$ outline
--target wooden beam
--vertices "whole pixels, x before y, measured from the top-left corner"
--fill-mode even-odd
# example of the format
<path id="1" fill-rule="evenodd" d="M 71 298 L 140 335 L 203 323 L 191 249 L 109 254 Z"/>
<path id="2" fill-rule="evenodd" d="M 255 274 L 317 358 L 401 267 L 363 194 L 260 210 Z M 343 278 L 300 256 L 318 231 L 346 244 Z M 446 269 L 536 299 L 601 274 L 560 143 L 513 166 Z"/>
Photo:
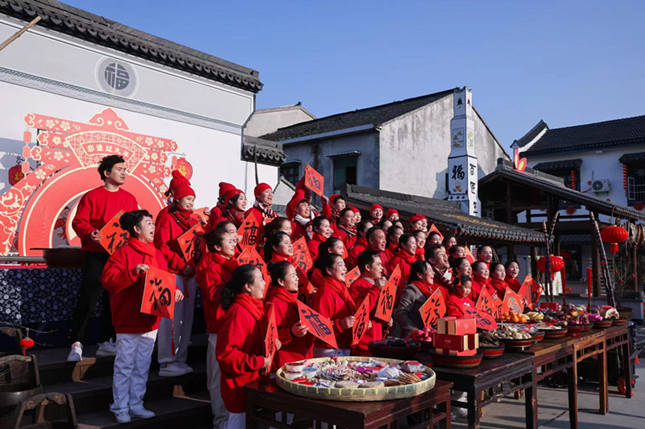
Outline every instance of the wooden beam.
<path id="1" fill-rule="evenodd" d="M 0 45 L 0 51 L 1 51 L 18 38 L 41 20 L 41 16 L 36 16 L 32 21 L 27 24 L 20 30 L 10 37 Z"/>

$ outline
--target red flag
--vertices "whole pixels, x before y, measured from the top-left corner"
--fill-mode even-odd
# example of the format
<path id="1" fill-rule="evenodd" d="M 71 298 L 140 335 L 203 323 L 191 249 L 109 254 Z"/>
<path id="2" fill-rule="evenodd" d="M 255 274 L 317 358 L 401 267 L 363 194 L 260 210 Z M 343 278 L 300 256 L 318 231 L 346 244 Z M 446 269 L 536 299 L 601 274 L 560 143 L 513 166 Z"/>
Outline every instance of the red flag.
<path id="1" fill-rule="evenodd" d="M 352 345 L 358 344 L 366 331 L 369 325 L 369 295 L 367 295 L 359 307 L 355 315 L 355 321 L 353 326 L 352 337 Z"/>
<path id="2" fill-rule="evenodd" d="M 308 327 L 311 334 L 333 347 L 333 348 L 338 349 L 335 336 L 333 330 L 333 326 L 332 321 L 317 312 L 300 301 L 297 301 L 299 317 L 300 323 Z"/>
<path id="3" fill-rule="evenodd" d="M 101 246 L 111 255 L 117 250 L 125 244 L 126 244 L 129 238 L 129 233 L 121 228 L 120 223 L 120 217 L 125 213 L 121 209 L 117 214 L 112 217 L 103 227 L 100 231 L 102 237 L 100 241 Z"/>
<path id="4" fill-rule="evenodd" d="M 432 223 L 428 231 L 428 234 L 432 232 L 435 232 L 439 234 L 442 242 L 443 242 L 444 238 L 443 234 L 441 234 L 441 233 L 434 223 Z"/>
<path id="5" fill-rule="evenodd" d="M 267 324 L 267 328 L 265 337 L 264 341 L 265 353 L 266 356 L 269 361 L 273 362 L 273 358 L 277 350 L 276 345 L 276 340 L 278 339 L 278 335 L 277 324 L 275 318 L 275 312 L 273 303 L 268 303 Z"/>
<path id="6" fill-rule="evenodd" d="M 444 316 L 446 312 L 446 304 L 440 288 L 437 288 L 419 309 L 419 311 L 425 327 L 437 329 L 438 320 Z"/>
<path id="7" fill-rule="evenodd" d="M 324 177 L 318 172 L 314 169 L 308 164 L 307 164 L 305 168 L 305 186 L 309 188 L 312 191 L 320 196 L 323 196 L 324 184 Z"/>
<path id="8" fill-rule="evenodd" d="M 380 291 L 375 313 L 375 317 L 385 322 L 389 322 L 392 316 L 398 287 L 398 283 L 401 277 L 400 265 L 397 265 L 389 279 Z"/>
<path id="9" fill-rule="evenodd" d="M 170 273 L 152 266 L 150 266 L 145 276 L 144 291 L 140 309 L 142 313 L 173 319 L 174 315 L 174 310 L 176 286 L 176 276 Z"/>
<path id="10" fill-rule="evenodd" d="M 522 304 L 522 298 L 508 287 L 507 287 L 504 295 L 503 306 L 507 308 L 511 312 L 517 313 L 519 314 L 523 313 L 524 308 Z"/>

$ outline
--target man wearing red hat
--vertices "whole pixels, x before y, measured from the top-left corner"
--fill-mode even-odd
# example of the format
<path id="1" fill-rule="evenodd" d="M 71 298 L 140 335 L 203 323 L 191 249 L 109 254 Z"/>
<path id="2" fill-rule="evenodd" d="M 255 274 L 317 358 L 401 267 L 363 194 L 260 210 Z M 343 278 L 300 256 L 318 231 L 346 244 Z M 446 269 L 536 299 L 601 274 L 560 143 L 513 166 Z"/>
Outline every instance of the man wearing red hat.
<path id="1" fill-rule="evenodd" d="M 398 221 L 400 220 L 399 212 L 395 209 L 388 209 L 386 215 L 386 219 L 393 223 L 393 224 Z"/>
<path id="2" fill-rule="evenodd" d="M 373 204 L 370 208 L 369 213 L 371 218 L 370 221 L 373 225 L 377 225 L 380 223 L 383 216 L 383 208 L 381 205 L 377 204 Z"/>
<path id="3" fill-rule="evenodd" d="M 168 271 L 176 275 L 176 284 L 185 296 L 184 300 L 175 304 L 174 313 L 174 320 L 163 318 L 160 323 L 157 340 L 158 348 L 158 361 L 160 365 L 159 376 L 178 376 L 192 372 L 192 368 L 187 365 L 188 345 L 191 337 L 194 314 L 194 303 L 196 294 L 197 284 L 195 277 L 195 268 L 199 260 L 201 249 L 187 260 L 180 248 L 177 239 L 196 224 L 198 220 L 192 217 L 195 198 L 195 193 L 187 179 L 183 178 L 171 183 L 173 196 L 173 202 L 165 209 L 160 212 L 157 219 L 154 240 L 155 247 L 160 250 L 168 265 Z M 177 179 L 173 173 L 173 180 Z"/>
<path id="4" fill-rule="evenodd" d="M 225 182 L 219 182 L 219 190 L 218 201 L 217 205 L 210 210 L 210 214 L 209 221 L 207 228 L 206 227 L 207 232 L 212 230 L 216 228 L 217 224 L 221 221 L 224 215 L 223 214 L 226 208 L 226 203 L 225 196 L 226 192 L 230 190 L 235 189 L 235 186 L 229 183 Z"/>
<path id="5" fill-rule="evenodd" d="M 352 249 L 357 239 L 356 234 L 356 228 L 354 222 L 354 211 L 350 208 L 344 208 L 340 213 L 339 223 L 337 227 L 332 235 L 342 240 L 346 250 L 348 252 Z"/>
<path id="6" fill-rule="evenodd" d="M 426 217 L 421 214 L 418 213 L 410 217 L 409 221 L 410 225 L 410 232 L 413 232 L 419 230 L 424 230 L 423 225 L 423 221 Z"/>
<path id="7" fill-rule="evenodd" d="M 270 222 L 279 215 L 272 209 L 272 203 L 274 194 L 270 185 L 266 183 L 260 183 L 254 188 L 255 204 L 245 213 L 245 217 L 252 213 L 256 216 L 261 225 L 265 225 Z"/>
<path id="8" fill-rule="evenodd" d="M 82 345 L 81 341 L 85 339 L 89 323 L 94 314 L 99 297 L 103 296 L 102 302 L 103 306 L 101 314 L 102 322 L 102 337 L 106 340 L 98 345 L 97 356 L 107 356 L 116 354 L 116 347 L 112 339 L 115 334 L 111 321 L 111 313 L 108 294 L 104 289 L 100 279 L 109 255 L 100 243 L 102 238 L 100 231 L 111 218 L 121 210 L 128 211 L 137 210 L 138 206 L 136 199 L 131 193 L 121 189 L 127 176 L 127 169 L 124 159 L 119 155 L 111 155 L 103 158 L 97 168 L 104 185 L 87 192 L 80 200 L 76 214 L 72 222 L 72 227 L 81 240 L 84 257 L 80 294 L 73 318 L 71 335 L 73 342 L 67 361 L 80 361 L 82 357 Z"/>
<path id="9" fill-rule="evenodd" d="M 332 194 L 329 199 L 330 204 L 331 208 L 331 216 L 330 221 L 332 229 L 336 229 L 339 224 L 340 217 L 340 213 L 346 208 L 346 201 L 341 194 Z"/>

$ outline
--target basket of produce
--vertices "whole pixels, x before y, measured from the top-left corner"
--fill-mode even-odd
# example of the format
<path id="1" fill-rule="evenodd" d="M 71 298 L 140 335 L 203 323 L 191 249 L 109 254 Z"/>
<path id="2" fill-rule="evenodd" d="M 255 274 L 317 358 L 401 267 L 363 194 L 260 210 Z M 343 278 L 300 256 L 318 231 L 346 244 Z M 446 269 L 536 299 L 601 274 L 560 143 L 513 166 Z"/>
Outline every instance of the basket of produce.
<path id="1" fill-rule="evenodd" d="M 473 368 L 478 367 L 481 363 L 483 356 L 481 351 L 473 355 L 467 356 L 462 356 L 447 354 L 432 352 L 432 359 L 433 365 L 438 366 L 442 366 L 460 368 Z"/>
<path id="2" fill-rule="evenodd" d="M 389 337 L 383 340 L 370 342 L 368 345 L 369 350 L 374 356 L 405 360 L 410 359 L 421 350 L 421 343 L 401 338 Z"/>
<path id="3" fill-rule="evenodd" d="M 383 358 L 369 358 L 354 356 L 335 358 L 316 358 L 286 364 L 276 372 L 276 382 L 279 387 L 293 394 L 318 399 L 340 401 L 377 401 L 407 398 L 413 397 L 432 389 L 437 377 L 432 369 L 416 361 L 406 361 Z"/>

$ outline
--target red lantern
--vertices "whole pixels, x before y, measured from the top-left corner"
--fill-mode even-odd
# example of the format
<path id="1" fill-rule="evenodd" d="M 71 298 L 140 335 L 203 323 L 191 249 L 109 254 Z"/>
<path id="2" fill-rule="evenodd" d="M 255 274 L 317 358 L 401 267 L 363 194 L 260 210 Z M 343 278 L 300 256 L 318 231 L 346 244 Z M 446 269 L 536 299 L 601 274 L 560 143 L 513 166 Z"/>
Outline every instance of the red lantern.
<path id="1" fill-rule="evenodd" d="M 564 259 L 558 256 L 550 255 L 550 259 L 552 278 L 554 273 L 564 270 L 565 264 Z M 540 271 L 546 272 L 546 257 L 540 257 L 537 262 L 537 266 Z"/>
<path id="2" fill-rule="evenodd" d="M 8 171 L 8 178 L 9 184 L 13 186 L 14 185 L 20 181 L 26 175 L 22 172 L 22 168 L 20 164 L 19 164 L 12 166 Z"/>
<path id="3" fill-rule="evenodd" d="M 19 343 L 23 351 L 23 355 L 25 355 L 27 349 L 33 347 L 34 343 L 35 344 L 34 340 L 29 337 L 24 337 L 26 338 L 21 339 Z"/>
<path id="4" fill-rule="evenodd" d="M 617 225 L 611 225 L 601 230 L 601 235 L 602 241 L 606 243 L 610 243 L 610 250 L 614 256 L 615 256 L 619 248 L 618 243 L 624 242 L 628 239 L 629 235 L 627 230 Z"/>

